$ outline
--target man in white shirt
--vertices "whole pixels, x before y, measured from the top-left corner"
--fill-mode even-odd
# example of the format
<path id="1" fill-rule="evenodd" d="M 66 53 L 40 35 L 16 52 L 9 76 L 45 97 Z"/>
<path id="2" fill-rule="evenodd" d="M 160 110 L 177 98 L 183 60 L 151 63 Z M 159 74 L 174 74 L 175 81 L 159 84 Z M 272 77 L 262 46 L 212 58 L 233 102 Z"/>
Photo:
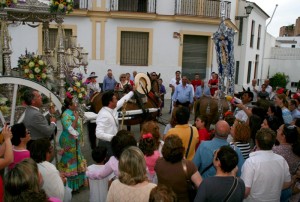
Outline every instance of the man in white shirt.
<path id="1" fill-rule="evenodd" d="M 269 97 L 271 95 L 272 91 L 272 86 L 268 85 L 270 84 L 270 80 L 268 79 L 267 78 L 264 82 L 264 83 L 266 86 L 266 90 L 269 94 Z"/>
<path id="2" fill-rule="evenodd" d="M 257 80 L 255 79 L 253 79 L 251 83 L 250 85 L 250 83 L 243 87 L 245 91 L 251 91 L 253 94 L 253 101 L 256 102 L 257 100 L 257 94 L 260 90 L 259 86 L 257 86 Z"/>
<path id="3" fill-rule="evenodd" d="M 181 84 L 181 73 L 180 71 L 176 71 L 175 73 L 175 77 L 171 79 L 171 80 L 169 84 L 170 89 L 171 87 L 171 99 L 172 97 L 174 92 L 177 85 Z M 172 101 L 170 105 L 170 109 L 169 113 L 171 113 L 173 106 Z"/>
<path id="4" fill-rule="evenodd" d="M 261 201 L 276 202 L 280 201 L 281 190 L 288 188 L 291 184 L 291 178 L 288 165 L 285 159 L 281 156 L 273 153 L 272 148 L 275 142 L 276 136 L 275 132 L 268 128 L 262 128 L 257 132 L 256 137 L 256 144 L 258 149 L 254 152 L 250 153 L 250 155 L 243 165 L 242 170 L 241 179 L 243 179 L 246 187 L 245 196 L 245 201 Z"/>
<path id="5" fill-rule="evenodd" d="M 236 108 L 234 114 L 235 118 L 241 121 L 246 122 L 248 119 L 248 115 L 251 114 L 251 110 L 249 110 L 250 105 L 253 98 L 253 93 L 250 91 L 245 91 L 241 97 L 242 103 L 238 103 L 234 105 L 236 105 Z"/>
<path id="6" fill-rule="evenodd" d="M 118 109 L 120 109 L 126 101 L 128 101 L 134 94 L 134 90 L 135 92 L 136 88 L 134 85 L 133 87 L 133 91 L 129 92 L 129 93 L 125 95 L 118 101 L 117 98 L 112 91 L 109 91 L 103 94 L 102 99 L 102 104 L 103 106 L 99 112 L 97 116 L 96 123 L 96 136 L 99 140 L 99 145 L 101 146 L 105 146 L 108 150 L 108 155 L 111 156 L 112 152 L 110 144 L 111 139 L 115 136 L 118 131 L 119 126 L 118 117 Z"/>

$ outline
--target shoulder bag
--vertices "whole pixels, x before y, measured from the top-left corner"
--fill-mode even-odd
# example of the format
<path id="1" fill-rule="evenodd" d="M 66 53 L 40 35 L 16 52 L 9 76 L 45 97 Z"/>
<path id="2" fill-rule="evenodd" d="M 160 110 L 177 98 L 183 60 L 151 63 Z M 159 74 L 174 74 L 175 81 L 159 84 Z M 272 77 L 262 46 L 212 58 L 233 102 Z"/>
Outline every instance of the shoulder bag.
<path id="1" fill-rule="evenodd" d="M 186 179 L 187 185 L 188 194 L 189 198 L 189 201 L 194 201 L 195 198 L 197 193 L 197 190 L 194 185 L 190 178 L 189 178 L 187 170 L 187 166 L 185 160 L 182 160 L 183 171 L 184 171 Z"/>

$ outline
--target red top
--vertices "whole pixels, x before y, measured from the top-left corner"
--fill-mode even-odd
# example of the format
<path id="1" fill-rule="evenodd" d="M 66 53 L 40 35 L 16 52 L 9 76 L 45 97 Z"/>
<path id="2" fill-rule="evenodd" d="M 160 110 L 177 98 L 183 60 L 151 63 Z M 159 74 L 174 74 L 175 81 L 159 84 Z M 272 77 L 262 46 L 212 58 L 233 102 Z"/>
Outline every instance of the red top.
<path id="1" fill-rule="evenodd" d="M 209 84 L 215 86 L 216 85 L 217 86 L 218 84 L 218 78 L 216 79 L 210 79 L 208 83 Z M 212 96 L 214 96 L 215 92 L 218 88 L 219 87 L 211 87 L 210 89 L 211 95 Z"/>
<path id="2" fill-rule="evenodd" d="M 208 129 L 204 128 L 202 129 L 198 129 L 199 139 L 199 143 L 196 144 L 196 149 L 195 149 L 196 151 L 199 145 L 200 145 L 202 141 L 210 140 L 210 135 L 207 130 Z"/>
<path id="3" fill-rule="evenodd" d="M 191 83 L 193 86 L 194 87 L 194 91 L 196 91 L 196 88 L 201 85 L 202 81 L 200 79 L 198 80 L 192 80 Z"/>

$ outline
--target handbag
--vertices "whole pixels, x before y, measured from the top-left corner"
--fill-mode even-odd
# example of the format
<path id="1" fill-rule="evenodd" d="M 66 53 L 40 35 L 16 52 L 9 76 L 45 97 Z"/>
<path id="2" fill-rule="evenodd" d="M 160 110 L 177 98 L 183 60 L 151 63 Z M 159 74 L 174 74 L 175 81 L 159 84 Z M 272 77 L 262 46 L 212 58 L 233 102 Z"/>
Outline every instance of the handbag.
<path id="1" fill-rule="evenodd" d="M 189 198 L 189 201 L 194 201 L 195 198 L 197 193 L 197 190 L 194 185 L 190 178 L 188 177 L 187 166 L 185 160 L 182 160 L 183 171 L 184 171 L 186 179 L 187 185 L 188 194 Z"/>

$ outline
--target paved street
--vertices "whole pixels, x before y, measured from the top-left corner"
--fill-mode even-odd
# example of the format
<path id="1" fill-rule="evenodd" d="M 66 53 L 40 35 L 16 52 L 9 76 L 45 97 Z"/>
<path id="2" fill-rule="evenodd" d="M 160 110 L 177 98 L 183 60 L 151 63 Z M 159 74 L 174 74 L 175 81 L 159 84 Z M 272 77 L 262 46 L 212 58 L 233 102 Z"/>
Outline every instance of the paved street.
<path id="1" fill-rule="evenodd" d="M 72 201 L 75 202 L 83 202 L 88 201 L 89 197 L 89 189 L 87 188 L 82 188 L 79 193 L 73 195 Z M 88 135 L 85 135 L 85 144 L 82 150 L 83 153 L 85 158 L 87 159 L 88 165 L 90 165 L 94 163 L 91 157 L 91 151 L 88 139 Z M 162 117 L 161 116 L 160 120 L 166 123 L 168 122 L 170 118 L 170 114 L 167 112 L 169 112 L 170 100 L 165 100 L 165 108 L 163 108 Z M 140 134 L 139 133 L 140 129 L 139 125 L 137 125 L 132 127 L 132 131 L 134 134 L 137 140 L 138 140 Z M 160 124 L 160 129 L 162 135 L 165 127 L 165 126 Z M 190 120 L 194 120 L 193 119 L 193 115 L 191 115 Z M 192 123 L 191 121 L 189 122 Z"/>

